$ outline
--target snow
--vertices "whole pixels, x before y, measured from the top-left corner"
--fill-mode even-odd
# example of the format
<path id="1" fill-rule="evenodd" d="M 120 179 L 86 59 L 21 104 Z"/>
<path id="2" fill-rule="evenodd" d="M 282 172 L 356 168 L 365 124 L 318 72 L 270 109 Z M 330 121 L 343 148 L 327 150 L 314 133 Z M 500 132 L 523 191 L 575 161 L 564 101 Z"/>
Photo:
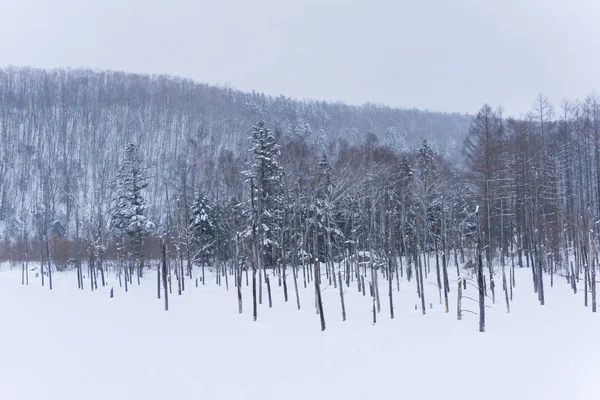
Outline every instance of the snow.
<path id="1" fill-rule="evenodd" d="M 205 286 L 196 287 L 188 281 L 183 296 L 170 295 L 170 311 L 164 312 L 162 300 L 156 299 L 156 274 L 148 273 L 139 287 L 134 283 L 126 294 L 112 276 L 109 286 L 94 292 L 77 290 L 75 273 L 55 273 L 53 291 L 41 287 L 39 279 L 30 274 L 30 286 L 20 286 L 20 271 L 4 266 L 0 271 L 0 399 L 76 399 L 247 399 L 274 400 L 407 398 L 412 399 L 596 399 L 599 386 L 594 365 L 600 355 L 597 339 L 600 328 L 599 317 L 583 306 L 583 293 L 573 294 L 563 279 L 547 290 L 547 304 L 541 307 L 532 291 L 530 270 L 517 270 L 511 315 L 506 313 L 502 302 L 488 303 L 486 333 L 478 333 L 476 314 L 464 313 L 462 322 L 456 319 L 456 277 L 452 277 L 451 312 L 447 315 L 440 304 L 433 269 L 426 284 L 427 315 L 418 310 L 414 284 L 401 280 L 400 293 L 394 285 L 395 320 L 390 320 L 386 282 L 380 277 L 381 309 L 376 326 L 372 324 L 372 299 L 357 292 L 356 283 L 346 290 L 347 321 L 342 323 L 338 289 L 328 286 L 323 294 L 327 330 L 321 333 L 315 312 L 313 286 L 303 289 L 300 278 L 302 310 L 296 310 L 291 275 L 288 281 L 290 301 L 286 304 L 276 278 L 272 278 L 274 307 L 269 310 L 266 294 L 256 323 L 252 321 L 250 289 L 244 287 L 244 314 L 237 314 L 237 294 L 232 286 L 228 292 L 214 283 L 213 274 Z M 463 308 L 477 311 L 476 303 L 463 298 Z M 469 286 L 464 295 L 475 298 L 475 289 Z M 115 298 L 109 299 L 110 286 L 114 286 Z"/>

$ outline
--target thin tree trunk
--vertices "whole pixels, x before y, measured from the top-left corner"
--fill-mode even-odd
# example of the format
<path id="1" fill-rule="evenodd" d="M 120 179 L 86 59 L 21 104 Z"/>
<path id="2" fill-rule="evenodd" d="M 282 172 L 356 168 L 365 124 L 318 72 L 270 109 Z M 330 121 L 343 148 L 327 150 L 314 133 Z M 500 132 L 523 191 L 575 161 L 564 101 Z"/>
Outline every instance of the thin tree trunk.
<path id="1" fill-rule="evenodd" d="M 265 274 L 265 278 L 267 289 L 268 298 L 269 308 L 272 308 L 272 302 L 271 289 L 270 280 L 268 274 Z"/>
<path id="2" fill-rule="evenodd" d="M 160 299 L 161 297 L 161 273 L 160 275 L 161 267 L 159 266 L 157 266 L 157 298 Z"/>
<path id="3" fill-rule="evenodd" d="M 163 288 L 165 304 L 165 311 L 168 311 L 168 301 L 167 280 L 167 268 L 166 249 L 166 245 L 164 239 L 161 241 L 162 253 L 162 274 Z"/>
<path id="4" fill-rule="evenodd" d="M 482 259 L 481 238 L 480 224 L 478 216 L 478 211 L 476 211 L 477 231 L 477 277 L 478 281 L 479 303 L 479 332 L 485 332 L 485 286 L 483 274 L 483 263 Z"/>
<path id="5" fill-rule="evenodd" d="M 296 266 L 293 266 L 292 269 L 294 284 L 295 293 L 297 306 L 297 308 L 299 311 L 301 307 L 300 304 L 300 300 L 299 296 L 298 285 L 297 280 L 298 270 Z"/>
<path id="6" fill-rule="evenodd" d="M 389 260 L 388 261 L 388 287 L 389 297 L 390 311 L 390 315 L 391 319 L 394 319 L 394 315 L 393 294 L 393 272 L 392 263 L 391 259 Z"/>
<path id="7" fill-rule="evenodd" d="M 48 275 L 49 289 L 52 290 L 53 286 L 52 275 L 52 271 L 50 257 L 49 246 L 48 239 L 46 236 L 45 244 L 47 259 Z"/>
<path id="8" fill-rule="evenodd" d="M 341 271 L 338 271 L 339 288 L 341 304 L 342 312 L 342 320 L 345 321 L 346 319 L 346 312 L 344 300 L 344 292 L 343 288 L 342 281 Z"/>
<path id="9" fill-rule="evenodd" d="M 315 242 L 315 254 L 316 254 L 314 262 L 314 274 L 315 276 L 314 281 L 316 298 L 318 310 L 320 318 L 321 327 L 321 331 L 324 331 L 326 328 L 325 319 L 323 309 L 322 296 L 320 286 L 320 268 L 318 256 L 318 246 Z"/>
<path id="10" fill-rule="evenodd" d="M 462 278 L 459 277 L 458 281 L 457 298 L 457 318 L 458 320 L 462 320 Z"/>

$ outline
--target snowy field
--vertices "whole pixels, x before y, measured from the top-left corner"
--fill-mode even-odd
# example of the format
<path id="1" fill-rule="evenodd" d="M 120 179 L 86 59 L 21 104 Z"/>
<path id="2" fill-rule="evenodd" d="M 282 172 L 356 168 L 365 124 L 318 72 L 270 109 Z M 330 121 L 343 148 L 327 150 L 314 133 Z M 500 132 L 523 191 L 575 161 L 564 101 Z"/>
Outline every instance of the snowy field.
<path id="1" fill-rule="evenodd" d="M 94 292 L 77 290 L 75 273 L 56 273 L 52 292 L 30 274 L 30 286 L 21 286 L 20 270 L 4 265 L 0 270 L 0 398 L 5 400 L 224 399 L 274 400 L 359 399 L 593 399 L 600 398 L 598 371 L 600 328 L 599 317 L 583 306 L 583 292 L 574 295 L 563 278 L 551 288 L 547 279 L 546 306 L 540 306 L 531 288 L 530 270 L 517 270 L 511 313 L 507 315 L 500 291 L 497 302 L 487 309 L 487 333 L 478 333 L 477 315 L 465 312 L 462 321 L 456 319 L 456 279 L 452 276 L 451 309 L 447 315 L 439 301 L 434 272 L 426 283 L 427 315 L 414 308 L 418 301 L 414 284 L 402 280 L 399 293 L 394 287 L 395 319 L 390 320 L 386 281 L 380 279 L 381 309 L 376 326 L 372 322 L 372 300 L 352 286 L 346 291 L 347 322 L 342 322 L 338 288 L 328 287 L 323 293 L 327 331 L 321 332 L 314 305 L 314 287 L 300 288 L 302 310 L 296 310 L 292 281 L 290 277 L 290 302 L 284 303 L 282 290 L 273 278 L 273 308 L 269 309 L 266 300 L 259 308 L 258 322 L 252 322 L 251 289 L 244 288 L 244 314 L 238 314 L 236 289 L 216 286 L 212 279 L 198 289 L 191 284 L 180 297 L 174 292 L 170 299 L 170 311 L 164 312 L 162 300 L 156 299 L 156 276 L 150 273 L 126 294 L 112 275 L 109 286 Z M 462 307 L 476 312 L 477 304 L 464 298 Z M 469 286 L 464 295 L 476 298 L 476 289 Z M 110 286 L 114 286 L 115 298 L 109 298 Z"/>

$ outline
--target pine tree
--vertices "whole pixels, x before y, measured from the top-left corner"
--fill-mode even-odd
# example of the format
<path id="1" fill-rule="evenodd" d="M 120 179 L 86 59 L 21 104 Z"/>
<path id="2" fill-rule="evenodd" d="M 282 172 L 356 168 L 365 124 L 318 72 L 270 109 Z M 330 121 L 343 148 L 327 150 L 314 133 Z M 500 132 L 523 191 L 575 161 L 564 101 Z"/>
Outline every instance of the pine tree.
<path id="1" fill-rule="evenodd" d="M 320 250 L 319 258 L 329 261 L 333 255 L 333 249 L 335 244 L 341 241 L 343 235 L 336 222 L 336 212 L 334 202 L 332 198 L 333 194 L 334 186 L 332 178 L 332 169 L 324 153 L 318 166 L 314 179 L 312 198 L 312 204 L 309 205 L 311 220 L 315 225 L 317 232 L 318 247 Z"/>
<path id="2" fill-rule="evenodd" d="M 441 212 L 440 205 L 438 201 L 439 197 L 439 188 L 438 175 L 435 156 L 434 152 L 425 139 L 418 151 L 417 158 L 419 169 L 419 183 L 416 187 L 416 195 L 422 209 L 424 219 L 427 223 L 428 228 L 435 236 L 439 236 L 441 224 Z M 426 245 L 430 245 L 427 240 Z M 426 231 L 426 234 L 430 233 Z"/>
<path id="3" fill-rule="evenodd" d="M 399 169 L 398 186 L 396 189 L 397 194 L 396 195 L 399 203 L 400 213 L 400 222 L 401 245 L 403 255 L 407 256 L 407 258 L 410 262 L 410 257 L 408 253 L 409 248 L 413 248 L 410 244 L 410 240 L 413 236 L 415 217 L 411 190 L 414 185 L 414 171 L 409 161 L 405 156 L 401 161 Z M 409 264 L 407 271 L 409 278 L 412 276 L 412 269 Z"/>
<path id="4" fill-rule="evenodd" d="M 280 147 L 276 142 L 274 136 L 262 120 L 253 128 L 251 140 L 253 145 L 251 149 L 253 156 L 248 170 L 244 172 L 247 177 L 253 179 L 254 185 L 253 197 L 257 208 L 257 229 L 258 239 L 262 246 L 262 257 L 265 266 L 273 266 L 277 257 L 280 238 L 279 232 L 281 224 L 283 201 L 283 168 L 279 165 Z"/>
<path id="5" fill-rule="evenodd" d="M 214 213 L 207 196 L 201 191 L 197 192 L 191 208 L 192 213 L 189 228 L 192 236 L 193 254 L 193 260 L 202 263 L 203 265 L 207 263 L 214 253 L 215 226 L 214 219 Z"/>
<path id="6" fill-rule="evenodd" d="M 142 250 L 144 238 L 150 235 L 156 227 L 145 215 L 147 208 L 146 201 L 142 195 L 142 191 L 148 186 L 146 172 L 139 154 L 138 148 L 133 144 L 128 144 L 119 172 L 115 180 L 116 188 L 116 196 L 113 200 L 111 210 L 111 226 L 114 232 L 123 238 L 128 236 L 130 248 L 129 254 L 139 266 L 139 275 L 142 275 L 144 264 Z"/>

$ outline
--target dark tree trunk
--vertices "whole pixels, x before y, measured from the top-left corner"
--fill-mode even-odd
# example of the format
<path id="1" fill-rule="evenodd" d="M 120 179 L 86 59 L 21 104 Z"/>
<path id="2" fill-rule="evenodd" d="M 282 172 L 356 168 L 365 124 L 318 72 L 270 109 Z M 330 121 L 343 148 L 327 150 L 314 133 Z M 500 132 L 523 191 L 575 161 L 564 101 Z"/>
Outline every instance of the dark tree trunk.
<path id="1" fill-rule="evenodd" d="M 339 287 L 340 296 L 342 312 L 342 320 L 345 321 L 346 319 L 346 312 L 344 300 L 344 288 L 343 290 L 341 271 L 338 271 L 338 275 Z"/>
<path id="2" fill-rule="evenodd" d="M 164 239 L 161 241 L 162 255 L 162 274 L 163 290 L 165 303 L 165 311 L 168 311 L 168 297 L 167 284 L 168 286 L 167 279 L 167 266 L 166 249 L 166 245 Z"/>

